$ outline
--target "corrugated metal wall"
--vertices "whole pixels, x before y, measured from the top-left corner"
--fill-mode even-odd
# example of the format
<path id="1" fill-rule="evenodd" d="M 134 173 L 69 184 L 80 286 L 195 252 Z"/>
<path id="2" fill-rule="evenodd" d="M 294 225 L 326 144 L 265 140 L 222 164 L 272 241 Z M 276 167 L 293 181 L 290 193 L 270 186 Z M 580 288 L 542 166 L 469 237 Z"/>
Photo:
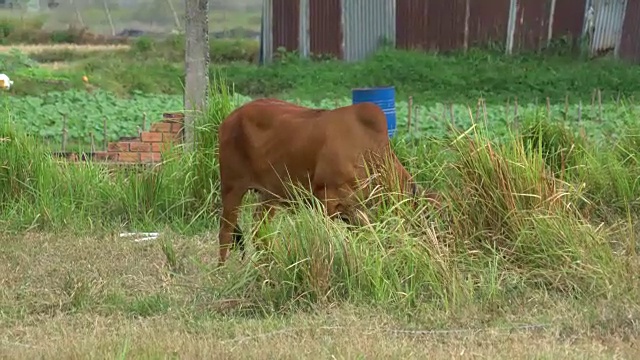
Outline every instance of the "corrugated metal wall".
<path id="1" fill-rule="evenodd" d="M 341 59 L 343 58 L 342 43 L 343 43 L 342 28 L 341 0 L 309 0 L 309 47 L 310 53 L 315 55 L 328 54 L 333 55 Z"/>
<path id="2" fill-rule="evenodd" d="M 510 0 L 486 0 L 482 1 L 474 0 L 470 0 L 469 35 L 469 46 L 472 47 L 486 44 L 491 41 L 504 42 L 506 37 L 509 15 L 509 10 Z"/>
<path id="3" fill-rule="evenodd" d="M 593 37 L 591 43 L 591 53 L 595 54 L 611 50 L 615 50 L 620 40 L 624 18 L 627 0 L 592 0 L 593 8 L 595 12 L 595 19 Z"/>
<path id="4" fill-rule="evenodd" d="M 383 38 L 395 43 L 395 2 L 391 0 L 342 0 L 343 4 L 344 46 L 344 59 L 348 61 L 355 61 L 362 60 L 376 51 L 379 47 Z"/>
<path id="5" fill-rule="evenodd" d="M 584 11 L 586 3 L 586 0 L 556 0 L 553 25 L 552 30 L 552 38 L 560 38 L 567 35 L 574 39 L 577 42 L 582 35 L 584 19 Z"/>
<path id="6" fill-rule="evenodd" d="M 396 47 L 402 49 L 428 49 L 427 40 L 429 31 L 428 26 L 427 1 L 421 0 L 396 0 Z"/>
<path id="7" fill-rule="evenodd" d="M 627 4 L 619 50 L 619 54 L 620 58 L 637 63 L 640 63 L 640 0 L 629 0 Z"/>
<path id="8" fill-rule="evenodd" d="M 273 50 L 277 51 L 279 47 L 284 47 L 288 51 L 298 50 L 299 46 L 300 22 L 300 4 L 299 0 L 272 0 L 272 16 L 273 20 L 272 31 L 272 42 Z"/>
<path id="9" fill-rule="evenodd" d="M 547 43 L 548 28 L 550 11 L 550 0 L 517 0 L 517 6 L 513 50 L 538 50 Z"/>
<path id="10" fill-rule="evenodd" d="M 585 11 L 592 5 L 595 11 L 591 50 L 596 53 L 610 49 L 619 49 L 621 57 L 640 60 L 640 16 L 640 0 L 513 0 L 513 19 L 509 18 L 512 0 L 264 0 L 261 52 L 265 61 L 270 61 L 277 47 L 282 46 L 290 50 L 299 50 L 302 56 L 328 54 L 350 61 L 361 60 L 375 51 L 379 46 L 381 38 L 386 37 L 395 42 L 397 48 L 443 51 L 483 45 L 491 41 L 512 43 L 514 51 L 526 49 L 535 50 L 546 44 L 551 29 L 553 39 L 569 35 L 577 42 L 584 31 Z M 554 2 L 553 21 L 550 25 L 551 6 Z M 512 25 L 513 38 L 508 32 Z M 625 17 L 628 2 L 629 14 Z"/>
<path id="11" fill-rule="evenodd" d="M 430 49 L 441 51 L 448 51 L 458 49 L 462 47 L 464 43 L 466 0 L 429 0 L 428 11 L 430 15 L 428 23 L 429 32 L 427 41 Z"/>
<path id="12" fill-rule="evenodd" d="M 468 27 L 467 44 L 472 47 L 486 44 L 491 40 L 501 42 L 505 40 L 509 16 L 509 8 L 510 0 L 396 0 L 396 44 L 398 48 L 409 49 L 439 50 L 444 51 L 462 48 L 465 44 L 465 27 Z M 467 17 L 467 4 L 468 6 L 468 24 L 464 24 Z"/>
<path id="13" fill-rule="evenodd" d="M 466 8 L 466 0 L 396 0 L 396 39 L 397 47 L 407 49 L 417 49 L 446 51 L 462 47 L 464 43 Z"/>

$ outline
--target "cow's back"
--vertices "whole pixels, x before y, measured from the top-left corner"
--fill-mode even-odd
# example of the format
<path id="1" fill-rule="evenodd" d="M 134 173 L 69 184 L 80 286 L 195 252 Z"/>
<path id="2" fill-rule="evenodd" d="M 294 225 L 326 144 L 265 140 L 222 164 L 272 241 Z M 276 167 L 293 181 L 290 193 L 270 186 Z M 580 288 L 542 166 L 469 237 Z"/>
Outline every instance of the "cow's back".
<path id="1" fill-rule="evenodd" d="M 221 125 L 219 129 L 221 177 L 226 177 L 228 181 L 247 181 L 249 187 L 265 188 L 282 196 L 281 180 L 288 178 L 308 186 L 309 176 L 314 179 L 317 171 L 323 171 L 323 181 L 340 181 L 345 177 L 351 176 L 362 154 L 368 150 L 374 150 L 389 146 L 385 117 L 383 112 L 374 104 L 364 103 L 331 110 L 311 109 L 279 100 L 267 99 L 259 99 L 243 105 L 230 114 Z"/>

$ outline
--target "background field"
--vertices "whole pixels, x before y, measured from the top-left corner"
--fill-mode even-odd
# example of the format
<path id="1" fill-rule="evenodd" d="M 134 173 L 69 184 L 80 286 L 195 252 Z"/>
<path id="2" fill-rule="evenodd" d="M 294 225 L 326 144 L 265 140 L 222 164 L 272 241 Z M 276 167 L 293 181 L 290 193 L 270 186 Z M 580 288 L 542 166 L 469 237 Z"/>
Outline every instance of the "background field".
<path id="1" fill-rule="evenodd" d="M 173 0 L 101 1 L 76 0 L 68 2 L 59 2 L 53 1 L 57 6 L 48 9 L 45 2 L 41 2 L 40 11 L 29 11 L 21 10 L 17 6 L 12 9 L 0 8 L 0 17 L 41 23 L 45 30 L 65 30 L 68 26 L 81 27 L 86 27 L 93 33 L 105 35 L 117 34 L 127 30 L 134 30 L 143 31 L 153 35 L 161 36 L 184 27 L 184 2 Z M 262 0 L 218 0 L 209 2 L 209 18 L 210 30 L 217 35 L 222 32 L 232 32 L 245 31 L 254 32 L 259 31 L 261 18 Z M 176 14 L 178 18 L 176 24 Z"/>
<path id="2" fill-rule="evenodd" d="M 246 38 L 213 39 L 211 43 L 213 91 L 207 116 L 199 119 L 197 152 L 188 155 L 175 148 L 162 167 L 149 170 L 113 170 L 97 164 L 60 164 L 49 152 L 58 149 L 64 117 L 73 148 L 87 148 L 91 131 L 101 141 L 103 121 L 107 119 L 109 139 L 135 135 L 145 118 L 148 126 L 164 112 L 181 110 L 184 41 L 179 35 L 137 38 L 113 50 L 102 43 L 74 30 L 46 34 L 49 41 L 28 48 L 23 40 L 48 29 L 38 23 L 16 35 L 5 34 L 0 63 L 15 85 L 1 96 L 0 141 L 0 356 L 9 358 L 110 357 L 159 358 L 171 357 L 280 358 L 484 357 L 501 358 L 637 358 L 639 331 L 638 278 L 639 144 L 639 68 L 605 58 L 589 60 L 559 52 L 505 57 L 491 49 L 436 55 L 385 49 L 362 63 L 303 61 L 288 55 L 268 66 L 256 66 L 258 43 Z M 404 204 L 389 204 L 369 214 L 373 224 L 356 230 L 324 219 L 317 208 L 298 206 L 258 231 L 251 224 L 252 197 L 247 199 L 241 222 L 251 244 L 268 239 L 273 245 L 265 255 L 250 249 L 251 261 L 242 262 L 234 252 L 227 269 L 216 269 L 219 201 L 215 130 L 220 121 L 235 107 L 257 96 L 273 96 L 311 106 L 330 108 L 348 104 L 351 87 L 396 85 L 399 134 L 391 140 L 399 157 L 422 185 L 440 193 L 444 206 L 436 209 L 426 202 L 413 209 Z M 161 232 L 159 239 L 137 242 L 118 233 L 133 231 Z M 72 46 L 58 39 L 76 39 Z"/>

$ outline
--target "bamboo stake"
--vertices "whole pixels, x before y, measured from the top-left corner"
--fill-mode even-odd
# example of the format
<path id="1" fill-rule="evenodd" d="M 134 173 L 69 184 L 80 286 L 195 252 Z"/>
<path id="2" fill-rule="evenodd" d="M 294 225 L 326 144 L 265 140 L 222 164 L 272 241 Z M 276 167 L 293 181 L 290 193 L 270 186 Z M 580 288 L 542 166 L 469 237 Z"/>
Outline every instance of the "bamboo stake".
<path id="1" fill-rule="evenodd" d="M 520 129 L 519 128 L 518 113 L 518 100 L 517 95 L 514 99 L 514 125 L 516 130 Z"/>
<path id="2" fill-rule="evenodd" d="M 505 105 L 505 120 L 509 125 L 510 123 L 509 119 L 510 115 L 510 99 L 508 98 Z"/>
<path id="3" fill-rule="evenodd" d="M 450 103 L 449 106 L 450 118 L 452 127 L 455 128 L 456 128 L 456 125 L 455 116 L 453 103 Z"/>
<path id="4" fill-rule="evenodd" d="M 552 119 L 551 112 L 550 98 L 548 97 L 546 97 L 547 116 L 547 119 L 550 121 Z"/>
<path id="5" fill-rule="evenodd" d="M 92 130 L 90 133 L 90 150 L 92 154 L 95 153 L 95 142 L 94 133 Z"/>
<path id="6" fill-rule="evenodd" d="M 582 103 L 580 100 L 578 110 L 578 121 L 580 129 L 580 135 L 584 141 L 586 138 L 586 132 L 582 122 Z"/>
<path id="7" fill-rule="evenodd" d="M 580 101 L 578 107 L 578 123 L 581 124 L 582 120 L 582 101 Z"/>
<path id="8" fill-rule="evenodd" d="M 409 133 L 413 132 L 412 131 L 412 126 L 411 119 L 413 103 L 413 97 L 411 96 L 409 96 L 408 105 L 408 109 L 407 128 Z"/>
<path id="9" fill-rule="evenodd" d="M 599 121 L 602 122 L 603 120 L 603 116 L 602 99 L 601 90 L 599 89 L 597 90 L 598 98 L 599 118 Z"/>
<path id="10" fill-rule="evenodd" d="M 108 141 L 107 136 L 107 118 L 105 117 L 103 117 L 103 151 L 107 151 L 107 145 Z"/>
<path id="11" fill-rule="evenodd" d="M 146 112 L 143 112 L 142 125 L 142 131 L 146 131 L 147 127 L 146 123 L 147 121 L 147 116 Z"/>
<path id="12" fill-rule="evenodd" d="M 442 121 L 446 123 L 447 119 L 447 115 L 446 112 L 447 108 L 445 104 L 443 102 L 442 113 Z"/>
<path id="13" fill-rule="evenodd" d="M 486 127 L 488 123 L 487 118 L 487 114 L 486 105 L 486 101 L 483 97 L 482 102 L 483 115 L 484 124 Z"/>
<path id="14" fill-rule="evenodd" d="M 569 97 L 567 93 L 565 96 L 565 112 L 564 119 L 566 122 L 568 118 L 569 104 Z"/>
<path id="15" fill-rule="evenodd" d="M 62 133 L 61 146 L 61 150 L 63 153 L 66 152 L 67 138 L 67 115 L 65 114 L 64 113 L 63 118 Z"/>

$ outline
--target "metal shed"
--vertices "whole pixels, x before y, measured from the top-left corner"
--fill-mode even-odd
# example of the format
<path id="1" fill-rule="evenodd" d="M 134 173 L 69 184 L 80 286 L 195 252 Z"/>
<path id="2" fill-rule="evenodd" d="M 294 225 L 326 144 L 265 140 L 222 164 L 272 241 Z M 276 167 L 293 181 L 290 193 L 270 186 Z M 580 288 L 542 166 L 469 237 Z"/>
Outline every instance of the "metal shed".
<path id="1" fill-rule="evenodd" d="M 395 13 L 396 0 L 264 0 L 261 42 L 261 58 L 265 62 L 271 61 L 280 47 L 290 51 L 298 51 L 301 56 L 307 57 L 331 56 L 348 61 L 356 61 L 364 59 L 373 53 L 383 44 L 395 45 L 396 18 Z"/>
<path id="2" fill-rule="evenodd" d="M 640 51 L 637 46 L 640 0 L 263 0 L 263 16 L 261 42 L 261 62 L 270 62 L 279 48 L 297 52 L 304 57 L 330 56 L 349 61 L 363 60 L 375 52 L 384 44 L 405 49 L 421 49 L 427 51 L 446 51 L 486 44 L 493 41 L 505 44 L 506 52 L 541 49 L 549 44 L 551 40 L 567 36 L 575 46 L 582 35 L 589 39 L 590 50 L 593 55 L 612 50 L 616 56 L 632 59 L 640 58 Z"/>

